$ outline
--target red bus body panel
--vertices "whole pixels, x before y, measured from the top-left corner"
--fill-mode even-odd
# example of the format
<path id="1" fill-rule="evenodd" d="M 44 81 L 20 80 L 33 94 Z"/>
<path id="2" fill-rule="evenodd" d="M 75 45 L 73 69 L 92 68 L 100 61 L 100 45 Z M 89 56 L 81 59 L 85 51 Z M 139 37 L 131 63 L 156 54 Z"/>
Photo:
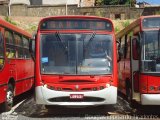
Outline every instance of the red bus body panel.
<path id="1" fill-rule="evenodd" d="M 14 82 L 14 96 L 20 95 L 28 90 L 33 86 L 34 82 L 34 63 L 32 59 L 30 58 L 21 59 L 17 58 L 12 59 L 8 58 L 4 54 L 4 63 L 3 67 L 0 71 L 0 103 L 2 103 L 6 101 L 6 93 L 8 84 L 10 80 L 13 80 Z M 9 31 L 17 33 L 20 35 L 29 39 L 31 38 L 31 35 L 23 30 L 22 30 L 15 26 L 5 21 L 0 19 L 0 32 L 2 33 L 2 37 L 4 41 L 4 50 L 6 55 L 6 42 L 6 41 L 4 37 L 5 31 L 5 30 L 9 30 Z"/>

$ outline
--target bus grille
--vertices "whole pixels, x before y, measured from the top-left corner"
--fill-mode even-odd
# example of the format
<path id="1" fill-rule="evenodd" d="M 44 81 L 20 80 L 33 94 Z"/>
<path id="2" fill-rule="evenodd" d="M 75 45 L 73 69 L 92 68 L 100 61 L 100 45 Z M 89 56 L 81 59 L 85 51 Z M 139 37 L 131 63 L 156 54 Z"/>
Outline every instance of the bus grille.
<path id="1" fill-rule="evenodd" d="M 51 102 L 102 102 L 106 99 L 95 97 L 85 97 L 82 99 L 71 99 L 68 97 L 56 97 L 58 98 L 53 98 L 47 99 Z"/>
<path id="2" fill-rule="evenodd" d="M 59 82 L 64 83 L 92 83 L 96 81 L 91 80 L 63 80 Z"/>

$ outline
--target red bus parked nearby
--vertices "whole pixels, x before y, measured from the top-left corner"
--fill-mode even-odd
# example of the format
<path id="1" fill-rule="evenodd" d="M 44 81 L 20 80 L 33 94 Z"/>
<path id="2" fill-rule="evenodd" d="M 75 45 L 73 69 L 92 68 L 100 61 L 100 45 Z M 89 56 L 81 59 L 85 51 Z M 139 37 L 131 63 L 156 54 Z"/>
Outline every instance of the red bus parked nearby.
<path id="1" fill-rule="evenodd" d="M 31 37 L 31 35 L 26 32 L 7 22 L 1 19 L 0 20 L 0 103 L 2 104 L 1 108 L 2 108 L 6 111 L 10 110 L 13 104 L 13 100 L 14 96 L 16 96 L 22 93 L 23 93 L 31 88 L 34 82 L 34 63 L 30 56 L 29 49 L 29 41 Z"/>
<path id="2" fill-rule="evenodd" d="M 117 40 L 121 43 L 121 47 L 122 51 L 121 56 L 120 54 L 121 59 L 119 62 L 119 90 L 127 96 L 130 103 L 134 103 L 132 102 L 135 101 L 143 105 L 160 105 L 160 17 L 159 15 L 157 16 L 147 16 L 141 17 L 132 23 L 127 27 L 118 33 L 116 35 Z"/>
<path id="3" fill-rule="evenodd" d="M 113 24 L 112 21 L 106 18 L 83 16 L 58 16 L 54 17 L 48 17 L 41 20 L 39 24 L 38 31 L 36 38 L 36 53 L 35 62 L 36 85 L 35 89 L 36 99 L 37 104 L 51 105 L 70 106 L 87 106 L 98 105 L 115 104 L 117 100 L 117 60 L 116 43 Z"/>

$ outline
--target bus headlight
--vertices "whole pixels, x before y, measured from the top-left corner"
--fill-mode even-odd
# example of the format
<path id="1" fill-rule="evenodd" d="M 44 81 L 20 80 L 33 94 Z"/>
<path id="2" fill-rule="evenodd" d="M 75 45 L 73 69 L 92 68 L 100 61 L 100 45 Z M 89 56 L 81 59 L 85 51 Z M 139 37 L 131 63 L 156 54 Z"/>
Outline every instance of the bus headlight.
<path id="1" fill-rule="evenodd" d="M 104 89 L 104 86 L 100 86 L 100 90 Z"/>
<path id="2" fill-rule="evenodd" d="M 107 88 L 110 87 L 110 84 L 107 83 L 106 86 Z"/>
<path id="3" fill-rule="evenodd" d="M 63 89 L 59 87 L 58 88 L 57 86 L 57 90 L 60 91 Z"/>
<path id="4" fill-rule="evenodd" d="M 95 87 L 94 86 L 93 91 L 96 91 L 97 89 L 97 87 Z"/>

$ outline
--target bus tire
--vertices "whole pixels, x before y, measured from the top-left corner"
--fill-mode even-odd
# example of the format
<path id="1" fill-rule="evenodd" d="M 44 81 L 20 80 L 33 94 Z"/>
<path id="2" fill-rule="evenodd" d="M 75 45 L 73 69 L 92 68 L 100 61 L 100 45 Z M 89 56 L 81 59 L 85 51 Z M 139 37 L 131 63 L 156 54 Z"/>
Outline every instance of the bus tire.
<path id="1" fill-rule="evenodd" d="M 8 86 L 6 96 L 6 102 L 5 100 L 3 107 L 5 112 L 6 111 L 10 111 L 13 105 L 14 94 L 14 90 L 13 85 L 9 83 Z"/>
<path id="2" fill-rule="evenodd" d="M 49 110 L 53 110 L 53 106 L 51 105 L 45 105 L 45 108 Z"/>

